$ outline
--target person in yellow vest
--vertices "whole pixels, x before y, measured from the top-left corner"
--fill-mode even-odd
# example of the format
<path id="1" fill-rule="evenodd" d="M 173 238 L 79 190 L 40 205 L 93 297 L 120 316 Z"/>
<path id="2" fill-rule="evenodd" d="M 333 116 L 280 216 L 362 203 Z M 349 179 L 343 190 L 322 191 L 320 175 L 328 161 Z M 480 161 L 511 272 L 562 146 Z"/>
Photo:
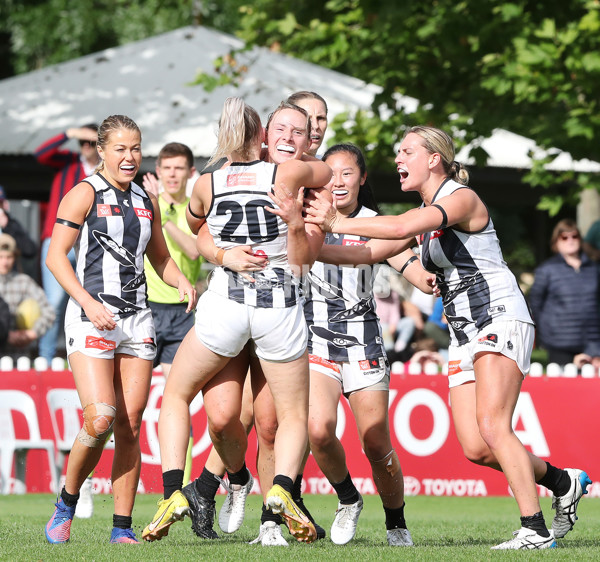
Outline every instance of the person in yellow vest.
<path id="1" fill-rule="evenodd" d="M 185 193 L 188 182 L 196 173 L 192 151 L 186 144 L 172 142 L 165 145 L 159 153 L 156 165 L 156 177 L 150 173 L 144 175 L 143 184 L 145 189 L 157 196 L 159 203 L 164 237 L 171 256 L 187 279 L 194 285 L 199 277 L 202 260 L 196 247 L 196 238 L 189 228 L 186 218 L 186 208 L 190 199 Z M 178 291 L 162 281 L 150 264 L 147 257 L 145 267 L 148 291 L 148 301 L 155 321 L 157 353 L 154 364 L 156 368 L 160 364 L 164 377 L 168 376 L 175 354 L 183 338 L 194 325 L 194 316 L 186 313 L 186 303 L 180 303 Z M 191 469 L 191 437 L 184 481 L 188 482 Z"/>

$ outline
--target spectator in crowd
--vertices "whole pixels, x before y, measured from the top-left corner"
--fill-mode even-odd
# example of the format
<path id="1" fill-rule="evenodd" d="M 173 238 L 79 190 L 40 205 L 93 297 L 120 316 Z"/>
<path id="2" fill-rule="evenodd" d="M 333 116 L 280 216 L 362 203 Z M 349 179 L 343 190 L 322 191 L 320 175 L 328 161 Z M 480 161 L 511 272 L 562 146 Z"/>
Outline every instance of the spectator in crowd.
<path id="1" fill-rule="evenodd" d="M 425 338 L 432 339 L 435 343 L 439 351 L 447 356 L 447 352 L 450 342 L 450 337 L 448 324 L 443 309 L 443 302 L 441 297 L 436 297 L 438 298 L 434 301 L 433 310 L 426 322 L 423 330 Z"/>
<path id="2" fill-rule="evenodd" d="M 9 307 L 10 317 L 7 343 L 3 355 L 15 356 L 28 355 L 33 358 L 37 355 L 37 341 L 51 326 L 55 317 L 54 311 L 48 302 L 42 289 L 31 277 L 26 274 L 13 271 L 18 252 L 16 240 L 9 235 L 2 233 L 0 237 L 0 295 Z"/>
<path id="3" fill-rule="evenodd" d="M 600 261 L 600 218 L 591 225 L 586 234 L 582 244 L 583 249 L 593 261 Z"/>
<path id="4" fill-rule="evenodd" d="M 20 256 L 26 258 L 34 258 L 37 254 L 37 245 L 31 238 L 25 229 L 15 218 L 10 215 L 10 205 L 8 201 L 3 187 L 0 185 L 0 233 L 8 234 L 15 240 L 20 252 Z"/>
<path id="5" fill-rule="evenodd" d="M 574 362 L 579 365 L 592 361 L 596 366 L 600 366 L 600 320 L 597 303 L 600 296 L 599 273 L 598 267 L 582 250 L 581 234 L 574 219 L 563 219 L 556 224 L 551 237 L 551 248 L 555 255 L 542 263 L 535 271 L 535 279 L 528 296 L 534 318 L 537 325 L 540 345 L 548 351 L 548 360 L 562 365 Z"/>
<path id="6" fill-rule="evenodd" d="M 92 175 L 100 161 L 96 148 L 98 126 L 95 124 L 88 124 L 79 128 L 70 128 L 46 141 L 36 149 L 35 155 L 39 163 L 56 169 L 50 192 L 49 199 L 41 235 L 41 274 L 42 284 L 48 300 L 56 312 L 56 317 L 52 326 L 40 340 L 40 355 L 50 361 L 56 354 L 57 342 L 62 332 L 62 325 L 68 296 L 46 266 L 46 258 L 59 204 L 65 194 L 86 177 Z M 78 140 L 81 152 L 60 149 L 70 139 Z M 68 257 L 75 268 L 75 254 L 71 252 Z"/>
<path id="7" fill-rule="evenodd" d="M 447 349 L 445 350 L 445 354 L 441 353 L 437 343 L 433 338 L 424 337 L 418 340 L 411 348 L 412 354 L 409 363 L 420 363 L 422 371 L 425 371 L 426 365 L 432 363 L 436 365 L 439 370 L 447 360 Z"/>
<path id="8" fill-rule="evenodd" d="M 380 320 L 385 349 L 391 362 L 404 359 L 404 354 L 412 340 L 415 332 L 415 319 L 406 313 L 406 292 L 400 281 L 399 276 L 390 271 L 389 283 L 383 283 L 379 290 L 373 291 L 377 307 L 377 314 Z"/>
<path id="9" fill-rule="evenodd" d="M 0 296 L 0 349 L 2 349 L 6 342 L 8 338 L 10 323 L 10 310 L 5 300 Z"/>
<path id="10" fill-rule="evenodd" d="M 160 151 L 157 159 L 156 170 L 157 177 L 150 173 L 145 174 L 143 181 L 144 188 L 157 198 L 161 211 L 162 228 L 169 253 L 181 271 L 192 285 L 195 285 L 199 277 L 202 260 L 196 246 L 196 238 L 192 233 L 187 223 L 186 214 L 189 197 L 185 194 L 189 179 L 196 175 L 193 154 L 189 147 L 182 143 L 172 142 L 165 145 Z M 168 377 L 175 354 L 181 342 L 187 333 L 194 325 L 194 315 L 186 312 L 187 304 L 180 302 L 178 290 L 164 283 L 145 256 L 145 268 L 148 291 L 148 303 L 152 311 L 156 332 L 157 354 L 154 361 L 154 366 L 160 365 L 164 376 Z M 191 448 L 193 442 L 190 437 L 184 477 L 184 484 L 188 483 L 192 465 Z"/>

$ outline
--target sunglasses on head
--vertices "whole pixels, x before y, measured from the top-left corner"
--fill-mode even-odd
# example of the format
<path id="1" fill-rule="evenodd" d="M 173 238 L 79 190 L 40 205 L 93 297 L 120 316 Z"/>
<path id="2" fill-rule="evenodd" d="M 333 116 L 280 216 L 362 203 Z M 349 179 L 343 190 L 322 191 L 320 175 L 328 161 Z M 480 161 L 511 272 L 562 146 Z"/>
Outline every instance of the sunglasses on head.
<path id="1" fill-rule="evenodd" d="M 80 146 L 82 147 L 86 145 L 88 145 L 93 148 L 95 148 L 97 143 L 95 142 L 97 141 L 82 140 L 80 141 L 79 142 Z"/>
<path id="2" fill-rule="evenodd" d="M 575 232 L 572 232 L 568 233 L 561 233 L 558 237 L 562 240 L 577 239 L 581 238 L 579 234 Z"/>

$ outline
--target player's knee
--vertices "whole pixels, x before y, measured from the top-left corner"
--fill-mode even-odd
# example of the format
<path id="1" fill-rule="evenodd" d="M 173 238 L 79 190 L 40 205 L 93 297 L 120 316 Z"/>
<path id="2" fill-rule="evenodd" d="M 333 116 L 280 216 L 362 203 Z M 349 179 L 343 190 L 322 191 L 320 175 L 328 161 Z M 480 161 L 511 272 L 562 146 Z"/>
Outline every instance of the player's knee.
<path id="1" fill-rule="evenodd" d="M 273 448 L 278 427 L 277 419 L 269 416 L 269 417 L 255 418 L 255 428 L 259 441 L 263 446 L 267 445 Z"/>
<path id="2" fill-rule="evenodd" d="M 84 417 L 84 424 L 78 435 L 78 440 L 83 444 L 91 448 L 102 447 L 110 434 L 115 420 L 116 412 L 116 407 L 103 403 L 99 402 L 87 405 L 84 409 L 83 415 Z"/>
<path id="3" fill-rule="evenodd" d="M 311 420 L 309 423 L 309 439 L 311 448 L 321 449 L 325 449 L 331 446 L 332 444 L 337 438 L 335 434 L 335 424 L 326 423 L 322 423 L 322 421 Z"/>
<path id="4" fill-rule="evenodd" d="M 490 451 L 488 447 L 482 444 L 478 445 L 465 444 L 461 444 L 465 458 L 471 462 L 475 464 L 485 466 L 490 464 L 493 458 L 493 456 Z"/>

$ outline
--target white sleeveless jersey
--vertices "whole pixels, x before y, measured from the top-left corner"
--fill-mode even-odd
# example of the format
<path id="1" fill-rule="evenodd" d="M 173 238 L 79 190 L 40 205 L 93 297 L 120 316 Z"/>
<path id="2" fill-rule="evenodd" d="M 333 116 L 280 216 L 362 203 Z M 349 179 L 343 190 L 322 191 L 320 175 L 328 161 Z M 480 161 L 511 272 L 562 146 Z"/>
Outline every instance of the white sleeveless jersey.
<path id="1" fill-rule="evenodd" d="M 268 195 L 272 190 L 277 168 L 275 164 L 258 161 L 247 163 L 233 163 L 227 167 L 212 173 L 212 204 L 207 213 L 207 224 L 217 246 L 227 249 L 242 245 L 250 245 L 255 254 L 266 255 L 270 263 L 263 271 L 251 273 L 255 282 L 250 282 L 237 273 L 224 267 L 216 267 L 209 282 L 209 290 L 241 303 L 262 308 L 277 308 L 294 306 L 299 300 L 298 280 L 294 277 L 289 266 L 287 254 L 287 224 L 281 219 L 265 210 L 265 206 L 277 208 Z"/>
<path id="2" fill-rule="evenodd" d="M 480 331 L 494 320 L 504 320 L 513 319 L 534 324 L 524 297 L 513 274 L 504 262 L 496 232 L 490 217 L 487 225 L 479 232 L 464 232 L 455 227 L 449 227 L 418 236 L 421 249 L 421 260 L 425 269 L 436 274 L 444 306 L 444 311 L 451 329 L 451 344 L 456 345 L 463 345 L 472 340 Z M 459 189 L 470 189 L 448 178 L 440 187 L 433 199 L 432 204 Z"/>
<path id="3" fill-rule="evenodd" d="M 76 275 L 80 283 L 93 298 L 100 302 L 115 314 L 115 319 L 127 317 L 147 307 L 146 280 L 144 272 L 144 253 L 151 234 L 154 210 L 150 198 L 142 188 L 132 182 L 128 190 L 122 191 L 114 187 L 101 174 L 95 174 L 83 180 L 91 185 L 95 192 L 95 201 L 81 228 L 75 245 L 76 261 Z M 72 297 L 68 303 L 66 315 L 70 319 L 78 318 L 88 320 L 79 304 Z"/>
<path id="4" fill-rule="evenodd" d="M 375 309 L 373 294 L 373 285 L 375 277 L 375 265 L 363 265 L 356 267 L 342 267 L 316 261 L 307 276 L 307 298 L 304 306 L 305 316 L 309 330 L 309 353 L 334 361 L 347 362 L 385 357 L 381 328 Z M 327 233 L 324 244 L 344 246 L 363 244 L 370 238 L 352 235 Z M 354 217 L 372 217 L 378 215 L 375 211 L 361 206 L 349 216 Z"/>

